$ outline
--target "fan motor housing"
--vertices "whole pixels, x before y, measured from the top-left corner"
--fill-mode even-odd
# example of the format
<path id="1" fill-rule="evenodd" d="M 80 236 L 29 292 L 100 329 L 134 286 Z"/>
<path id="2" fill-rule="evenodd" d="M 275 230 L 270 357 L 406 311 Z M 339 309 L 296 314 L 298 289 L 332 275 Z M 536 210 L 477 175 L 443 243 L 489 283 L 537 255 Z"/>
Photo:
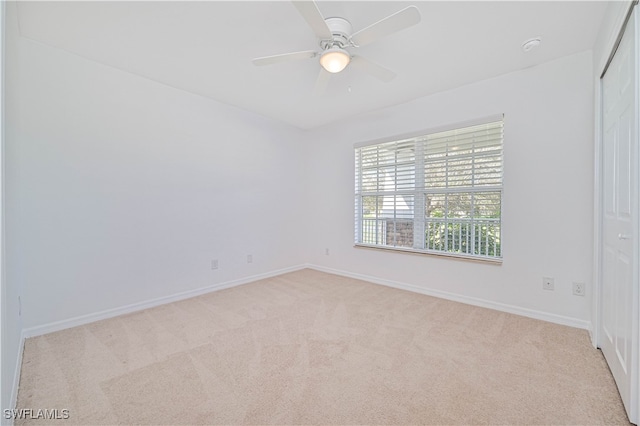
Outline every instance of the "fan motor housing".
<path id="1" fill-rule="evenodd" d="M 333 17 L 331 18 L 326 18 L 325 21 L 333 36 L 333 40 L 322 40 L 321 45 L 323 49 L 329 47 L 337 45 L 342 48 L 349 45 L 352 32 L 352 27 L 349 21 L 343 18 L 337 17 Z"/>

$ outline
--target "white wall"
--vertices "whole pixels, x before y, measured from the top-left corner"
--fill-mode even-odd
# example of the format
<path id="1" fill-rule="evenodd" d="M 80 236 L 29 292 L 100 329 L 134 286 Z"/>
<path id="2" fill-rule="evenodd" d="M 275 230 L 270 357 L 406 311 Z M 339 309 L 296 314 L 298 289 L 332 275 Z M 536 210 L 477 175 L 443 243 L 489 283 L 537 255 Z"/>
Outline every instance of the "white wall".
<path id="1" fill-rule="evenodd" d="M 20 345 L 20 338 L 22 327 L 22 319 L 19 314 L 18 298 L 21 294 L 21 283 L 15 280 L 8 279 L 8 265 L 12 260 L 5 249 L 5 262 L 3 266 L 2 289 L 2 313 L 1 326 L 2 330 L 1 357 L 1 409 L 10 408 L 13 403 L 12 398 L 17 390 L 14 385 L 18 368 L 18 359 L 21 352 Z M 17 109 L 10 106 L 15 105 L 18 95 L 17 87 L 14 83 L 18 75 L 17 25 L 15 14 L 11 14 L 13 3 L 7 2 L 5 11 L 4 42 L 4 79 L 3 83 L 4 93 L 4 126 L 3 167 L 5 175 L 3 177 L 3 217 L 7 210 L 7 205 L 13 202 L 13 193 L 10 189 L 6 179 L 6 172 L 9 161 L 6 157 L 6 152 L 10 150 L 5 141 L 15 139 L 16 133 Z M 5 227 L 4 231 L 7 244 L 11 230 Z M 2 414 L 2 424 L 7 423 Z"/>
<path id="2" fill-rule="evenodd" d="M 595 78 L 599 78 L 610 55 L 614 44 L 619 34 L 632 1 L 630 0 L 624 0 L 609 2 L 601 23 L 601 25 L 593 49 L 593 66 Z"/>
<path id="3" fill-rule="evenodd" d="M 21 38 L 18 42 L 18 72 L 10 83 L 21 94 L 8 105 L 18 117 L 16 133 L 7 139 L 7 184 L 11 197 L 7 206 L 8 248 L 8 282 L 22 285 L 24 328 L 30 328 L 289 267 L 303 263 L 303 253 L 296 249 L 303 223 L 303 146 L 300 142 L 301 132 L 238 109 L 193 95 Z M 211 259 L 219 259 L 219 270 L 211 271 Z M 247 264 L 247 254 L 253 255 L 253 263 Z"/>
<path id="4" fill-rule="evenodd" d="M 568 322 L 588 327 L 592 281 L 593 213 L 593 101 L 591 52 L 585 52 L 542 65 L 420 99 L 317 130 L 310 135 L 309 193 L 311 221 L 316 224 L 309 238 L 309 257 L 312 264 L 353 274 L 363 274 L 383 280 L 390 280 L 435 292 L 444 292 L 567 318 Z M 353 247 L 354 143 L 485 117 L 498 113 L 505 113 L 503 242 L 504 260 L 501 266 L 432 256 L 403 254 Z M 586 282 L 587 297 L 572 296 L 572 281 Z M 555 277 L 555 292 L 542 290 L 542 276 Z M 325 248 L 330 248 L 330 256 L 325 255 Z"/>

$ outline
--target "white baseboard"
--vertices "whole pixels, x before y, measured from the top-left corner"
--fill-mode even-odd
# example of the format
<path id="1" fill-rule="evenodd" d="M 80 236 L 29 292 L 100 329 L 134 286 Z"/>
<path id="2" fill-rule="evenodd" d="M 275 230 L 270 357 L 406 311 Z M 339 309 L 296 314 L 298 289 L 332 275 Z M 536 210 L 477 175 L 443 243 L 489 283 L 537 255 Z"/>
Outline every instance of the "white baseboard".
<path id="1" fill-rule="evenodd" d="M 23 329 L 22 335 L 22 339 L 33 337 L 91 323 L 97 321 L 114 317 L 155 307 L 161 305 L 195 297 L 204 294 L 229 288 L 245 284 L 262 279 L 268 278 L 306 268 L 304 264 L 246 277 L 192 290 L 128 305 L 59 321 L 43 325 Z"/>
<path id="2" fill-rule="evenodd" d="M 17 355 L 16 366 L 14 371 L 14 375 L 11 392 L 10 403 L 10 407 L 7 407 L 11 409 L 16 408 L 21 373 L 22 361 L 23 356 L 25 339 L 26 339 L 25 334 L 23 329 L 20 336 L 19 349 Z M 9 419 L 5 419 L 8 425 L 12 426 L 14 423 L 13 417 Z"/>
<path id="3" fill-rule="evenodd" d="M 307 268 L 370 282 L 376 284 L 382 285 L 440 298 L 471 305 L 491 309 L 549 322 L 587 330 L 591 330 L 591 322 L 574 318 L 521 307 L 463 295 L 425 288 L 414 285 L 346 271 L 329 268 L 312 264 L 306 264 Z"/>

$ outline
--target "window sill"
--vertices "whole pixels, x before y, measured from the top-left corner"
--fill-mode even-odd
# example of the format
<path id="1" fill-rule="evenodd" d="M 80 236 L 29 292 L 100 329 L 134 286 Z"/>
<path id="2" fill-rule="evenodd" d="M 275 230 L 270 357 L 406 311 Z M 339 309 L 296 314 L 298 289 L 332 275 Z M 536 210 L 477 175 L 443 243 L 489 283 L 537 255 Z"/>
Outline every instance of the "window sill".
<path id="1" fill-rule="evenodd" d="M 487 264 L 502 265 L 504 259 L 500 258 L 495 258 L 472 256 L 460 254 L 440 252 L 396 247 L 391 247 L 362 244 L 355 244 L 353 248 L 396 252 L 408 254 L 419 255 L 433 256 L 455 260 L 459 260 L 477 262 Z"/>

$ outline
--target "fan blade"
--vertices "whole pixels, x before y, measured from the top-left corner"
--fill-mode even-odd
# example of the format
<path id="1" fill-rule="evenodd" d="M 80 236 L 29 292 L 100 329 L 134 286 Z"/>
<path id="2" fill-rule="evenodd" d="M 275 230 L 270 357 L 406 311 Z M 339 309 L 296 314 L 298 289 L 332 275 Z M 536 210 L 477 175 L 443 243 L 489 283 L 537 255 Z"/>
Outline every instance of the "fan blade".
<path id="1" fill-rule="evenodd" d="M 321 66 L 320 72 L 317 78 L 316 83 L 313 94 L 315 96 L 320 96 L 324 94 L 326 90 L 331 74 L 323 68 Z"/>
<path id="2" fill-rule="evenodd" d="M 356 46 L 363 46 L 381 38 L 409 27 L 415 25 L 420 22 L 421 18 L 419 10 L 414 6 L 409 6 L 359 31 L 352 35 L 351 40 Z"/>
<path id="3" fill-rule="evenodd" d="M 257 66 L 269 65 L 288 61 L 306 59 L 313 58 L 318 55 L 316 51 L 301 51 L 299 52 L 295 52 L 289 53 L 256 58 L 252 60 L 253 64 Z"/>
<path id="4" fill-rule="evenodd" d="M 395 78 L 396 74 L 392 71 L 380 65 L 370 61 L 360 56 L 354 56 L 351 61 L 349 65 L 360 71 L 368 74 L 384 82 L 389 82 Z"/>
<path id="5" fill-rule="evenodd" d="M 293 4 L 319 39 L 324 40 L 331 40 L 333 37 L 330 29 L 326 23 L 324 18 L 319 10 L 315 1 L 292 1 Z"/>

